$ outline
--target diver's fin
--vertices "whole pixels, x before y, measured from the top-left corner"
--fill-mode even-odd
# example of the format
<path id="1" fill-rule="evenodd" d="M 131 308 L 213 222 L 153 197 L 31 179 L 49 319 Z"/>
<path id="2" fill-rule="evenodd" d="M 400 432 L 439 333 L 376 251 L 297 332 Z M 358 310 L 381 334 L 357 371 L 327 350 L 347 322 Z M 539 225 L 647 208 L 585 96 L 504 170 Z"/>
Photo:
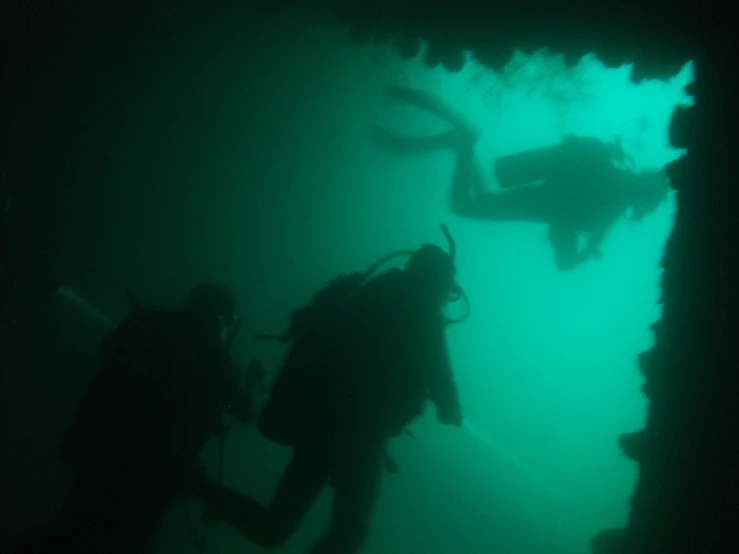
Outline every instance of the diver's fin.
<path id="1" fill-rule="evenodd" d="M 378 146 L 387 151 L 398 154 L 415 154 L 440 149 L 456 149 L 459 145 L 458 135 L 456 131 L 450 131 L 445 133 L 423 137 L 416 137 L 396 134 L 381 128 L 375 127 L 372 131 L 372 138 L 374 143 Z"/>
<path id="2" fill-rule="evenodd" d="M 481 131 L 478 126 L 474 125 L 470 120 L 433 94 L 420 90 L 412 88 L 399 86 L 394 86 L 389 89 L 387 94 L 389 99 L 394 100 L 401 100 L 427 111 L 446 120 L 453 125 L 456 129 L 464 134 L 467 139 L 475 143 L 480 135 Z"/>

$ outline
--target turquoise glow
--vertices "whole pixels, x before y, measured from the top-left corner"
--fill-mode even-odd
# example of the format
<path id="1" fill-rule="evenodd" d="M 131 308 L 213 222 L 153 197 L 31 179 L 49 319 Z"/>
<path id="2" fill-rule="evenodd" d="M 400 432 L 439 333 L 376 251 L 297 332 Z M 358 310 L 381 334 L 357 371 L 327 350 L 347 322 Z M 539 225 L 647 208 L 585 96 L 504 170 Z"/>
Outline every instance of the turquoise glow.
<path id="1" fill-rule="evenodd" d="M 619 454 L 617 436 L 643 426 L 646 406 L 635 357 L 653 344 L 650 327 L 659 317 L 660 258 L 674 222 L 675 196 L 639 223 L 620 221 L 603 245 L 603 258 L 566 273 L 556 271 L 543 224 L 475 221 L 453 216 L 447 207 L 454 156 L 449 150 L 404 158 L 381 151 L 369 139 L 373 123 L 417 135 L 447 129 L 444 122 L 407 106 L 388 103 L 383 96 L 388 86 L 402 84 L 436 92 L 476 122 L 483 130 L 477 153 L 481 160 L 557 142 L 568 132 L 612 140 L 618 135 L 637 169 L 660 167 L 682 155 L 666 141 L 669 116 L 676 105 L 691 103 L 683 88 L 693 79 L 691 63 L 669 82 L 630 83 L 630 67 L 607 69 L 591 55 L 570 69 L 551 53 L 516 54 L 502 75 L 469 62 L 459 74 L 424 67 L 420 58 L 405 63 L 387 47 L 349 47 L 343 28 L 323 21 L 279 23 L 265 29 L 262 46 L 237 37 L 226 49 L 215 38 L 209 51 L 205 41 L 183 40 L 202 60 L 202 68 L 163 89 L 188 99 L 172 116 L 182 138 L 171 141 L 174 157 L 193 158 L 187 178 L 197 175 L 187 197 L 176 182 L 166 201 L 178 202 L 169 213 L 158 213 L 145 240 L 166 249 L 176 233 L 188 266 L 161 277 L 168 285 L 205 267 L 213 274 L 236 284 L 245 315 L 245 334 L 277 331 L 293 309 L 336 273 L 361 270 L 389 251 L 444 240 L 438 223 L 447 223 L 458 243 L 459 280 L 472 301 L 472 318 L 449 331 L 449 342 L 468 422 L 462 430 L 439 427 L 430 413 L 413 427 L 415 438 L 399 438 L 391 447 L 401 472 L 386 480 L 366 554 L 417 554 L 481 552 L 586 554 L 591 536 L 603 528 L 624 525 L 637 466 Z M 227 447 L 226 483 L 268 501 L 288 452 L 269 443 L 251 430 L 233 429 Z M 301 552 L 325 530 L 329 506 L 324 496 L 282 552 Z M 243 340 L 235 347 L 240 362 L 256 354 L 275 368 L 283 351 L 276 346 Z M 242 551 L 245 541 L 233 531 L 220 526 L 209 534 L 228 533 L 230 551 Z M 171 65 L 169 58 L 151 62 L 152 77 Z M 251 48 L 257 52 L 248 64 L 241 56 Z"/>
<path id="2" fill-rule="evenodd" d="M 659 292 L 660 258 L 673 224 L 675 197 L 641 223 L 620 222 L 605 242 L 603 258 L 565 274 L 557 271 L 545 240 L 545 227 L 539 224 L 471 221 L 442 215 L 451 174 L 452 152 L 384 160 L 389 154 L 378 152 L 375 156 L 396 169 L 386 176 L 398 190 L 409 181 L 438 192 L 417 195 L 411 202 L 448 222 L 460 245 L 460 277 L 473 303 L 474 315 L 467 323 L 450 331 L 450 344 L 468 417 L 463 439 L 445 433 L 440 439 L 424 421 L 422 431 L 435 455 L 452 458 L 459 474 L 475 481 L 481 490 L 549 527 L 575 552 L 586 552 L 588 538 L 602 528 L 624 525 L 637 467 L 619 453 L 618 434 L 638 429 L 644 424 L 646 401 L 639 389 L 642 379 L 636 367 L 636 356 L 652 344 L 650 325 L 660 317 Z M 691 103 L 683 88 L 693 80 L 691 63 L 669 82 L 630 82 L 630 66 L 608 70 L 591 54 L 569 69 L 559 57 L 542 50 L 529 57 L 517 52 L 500 75 L 470 61 L 459 74 L 424 67 L 418 59 L 403 66 L 402 84 L 436 92 L 484 130 L 476 153 L 482 160 L 559 142 L 568 132 L 609 141 L 619 138 L 635 169 L 662 167 L 682 154 L 668 145 L 667 128 L 675 105 Z M 380 108 L 377 118 L 384 126 L 403 132 L 426 134 L 448 128 L 444 122 L 407 106 Z"/>

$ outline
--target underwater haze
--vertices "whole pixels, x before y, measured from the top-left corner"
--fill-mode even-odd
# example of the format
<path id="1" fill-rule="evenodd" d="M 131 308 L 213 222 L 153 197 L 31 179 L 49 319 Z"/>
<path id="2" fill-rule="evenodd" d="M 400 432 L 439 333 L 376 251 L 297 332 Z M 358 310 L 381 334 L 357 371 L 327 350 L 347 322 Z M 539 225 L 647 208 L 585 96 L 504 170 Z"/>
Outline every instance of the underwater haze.
<path id="1" fill-rule="evenodd" d="M 236 289 L 245 328 L 233 352 L 239 363 L 258 355 L 276 372 L 283 351 L 280 346 L 250 338 L 255 333 L 279 332 L 291 310 L 309 299 L 315 290 L 337 274 L 364 270 L 389 251 L 415 248 L 426 242 L 446 246 L 439 224 L 447 224 L 457 243 L 458 279 L 471 302 L 471 317 L 447 331 L 465 417 L 462 429 L 439 426 L 432 410 L 390 446 L 400 472 L 386 478 L 366 550 L 367 554 L 434 554 L 438 553 L 585 554 L 595 532 L 625 524 L 638 468 L 618 450 L 618 435 L 641 429 L 647 415 L 636 356 L 652 346 L 651 325 L 660 318 L 660 261 L 674 222 L 675 194 L 640 222 L 620 221 L 603 244 L 603 256 L 568 271 L 557 270 L 543 223 L 469 220 L 449 211 L 454 152 L 446 150 L 403 157 L 380 150 L 370 139 L 372 125 L 421 136 L 449 129 L 449 124 L 418 109 L 387 100 L 387 88 L 397 84 L 434 92 L 466 115 L 483 130 L 476 153 L 486 166 L 502 155 L 554 144 L 570 133 L 613 141 L 618 137 L 635 170 L 661 168 L 684 153 L 669 146 L 666 129 L 675 106 L 691 102 L 683 88 L 693 79 L 691 63 L 669 81 L 630 82 L 630 66 L 607 70 L 593 55 L 569 69 L 560 57 L 546 51 L 515 54 L 502 73 L 495 73 L 470 60 L 459 74 L 425 67 L 420 58 L 404 61 L 386 46 L 351 46 L 346 29 L 327 20 L 300 16 L 273 16 L 248 29 L 238 21 L 181 21 L 156 48 L 137 40 L 106 73 L 111 92 L 100 104 L 79 107 L 80 163 L 71 171 L 78 179 L 64 209 L 45 225 L 57 235 L 65 266 L 66 285 L 107 318 L 118 322 L 126 315 L 126 287 L 145 300 L 176 304 L 190 285 L 206 279 L 224 280 Z M 256 430 L 233 427 L 225 447 L 224 482 L 267 501 L 290 452 L 261 438 Z M 262 552 L 224 524 L 195 529 L 202 508 L 195 502 L 174 508 L 163 525 L 157 552 L 196 552 L 192 533 L 205 540 L 207 553 Z M 278 552 L 302 553 L 326 530 L 330 505 L 326 491 L 297 532 Z M 209 468 L 215 472 L 219 458 L 215 444 L 207 446 Z M 451 305 L 452 315 L 464 312 L 464 305 Z"/>

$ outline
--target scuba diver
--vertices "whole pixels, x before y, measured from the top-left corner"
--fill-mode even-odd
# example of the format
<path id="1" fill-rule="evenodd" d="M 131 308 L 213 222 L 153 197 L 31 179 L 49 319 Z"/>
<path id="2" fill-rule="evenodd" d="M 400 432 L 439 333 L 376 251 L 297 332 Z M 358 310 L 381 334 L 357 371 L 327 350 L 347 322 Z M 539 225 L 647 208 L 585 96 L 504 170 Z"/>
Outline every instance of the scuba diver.
<path id="1" fill-rule="evenodd" d="M 195 496 L 204 501 L 206 508 L 241 532 L 249 540 L 267 548 L 277 547 L 293 532 L 326 483 L 334 489 L 334 501 L 329 530 L 309 551 L 313 554 L 350 554 L 358 551 L 365 543 L 385 470 L 393 472 L 387 450 L 389 439 L 400 435 L 411 421 L 420 416 L 428 398 L 435 404 L 438 422 L 461 427 L 463 418 L 445 339 L 446 320 L 442 312 L 450 298 L 465 296 L 455 281 L 454 246 L 446 227 L 442 227 L 450 243 L 450 254 L 433 245 L 424 245 L 414 252 L 404 251 L 387 256 L 364 273 L 338 277 L 317 294 L 310 304 L 294 312 L 287 330 L 275 339 L 292 344 L 256 426 L 266 438 L 294 449 L 269 506 L 261 505 L 247 495 L 205 482 Z M 380 264 L 399 253 L 410 257 L 404 269 L 391 269 L 370 278 Z"/>
<path id="2" fill-rule="evenodd" d="M 481 131 L 462 115 L 433 95 L 407 87 L 392 87 L 388 98 L 416 106 L 448 121 L 454 128 L 448 132 L 428 137 L 411 137 L 396 134 L 380 128 L 373 129 L 373 140 L 382 148 L 395 153 L 408 154 L 449 147 L 457 152 L 457 159 L 452 181 L 451 208 L 455 214 L 479 219 L 540 222 L 548 225 L 548 239 L 554 252 L 556 266 L 561 271 L 571 270 L 581 263 L 602 257 L 602 245 L 609 231 L 620 218 L 630 212 L 630 220 L 637 221 L 655 210 L 668 195 L 668 180 L 662 169 L 636 172 L 619 167 L 625 157 L 619 146 L 607 145 L 597 138 L 567 135 L 560 144 L 498 158 L 493 165 L 492 172 L 499 187 L 496 191 L 491 174 L 481 164 L 475 154 L 475 147 Z"/>
<path id="3" fill-rule="evenodd" d="M 207 438 L 225 433 L 224 413 L 228 412 L 236 420 L 250 425 L 254 421 L 253 394 L 242 382 L 247 379 L 230 357 L 229 348 L 238 333 L 241 321 L 235 316 L 236 298 L 227 287 L 217 284 L 201 284 L 191 288 L 182 308 L 142 307 L 129 292 L 134 312 L 117 328 L 103 339 L 98 370 L 61 445 L 61 459 L 73 469 L 74 482 L 60 515 L 49 528 L 14 549 L 19 553 L 72 553 L 76 554 L 146 552 L 150 548 L 162 518 L 173 502 L 186 496 L 194 479 L 205 472 L 198 458 Z M 263 371 L 258 362 L 252 365 L 252 373 Z"/>

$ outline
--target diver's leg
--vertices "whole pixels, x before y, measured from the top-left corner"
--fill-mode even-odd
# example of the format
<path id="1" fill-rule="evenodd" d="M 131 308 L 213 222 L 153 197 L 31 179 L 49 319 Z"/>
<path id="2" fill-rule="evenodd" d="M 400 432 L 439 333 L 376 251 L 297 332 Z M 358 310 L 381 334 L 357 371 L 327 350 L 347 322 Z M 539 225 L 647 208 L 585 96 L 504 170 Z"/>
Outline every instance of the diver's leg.
<path id="1" fill-rule="evenodd" d="M 294 530 L 320 491 L 326 480 L 329 472 L 326 453 L 320 448 L 296 448 L 291 460 L 281 478 L 271 504 L 264 506 L 246 494 L 212 484 L 203 483 L 193 492 L 195 496 L 204 502 L 208 510 L 219 516 L 235 528 L 250 541 L 267 548 L 274 548 L 283 542 Z"/>
<path id="2" fill-rule="evenodd" d="M 458 135 L 457 159 L 452 180 L 451 208 L 454 213 L 466 217 L 478 219 L 517 221 L 550 222 L 553 203 L 550 190 L 546 185 L 538 184 L 522 185 L 514 189 L 501 190 L 493 184 L 491 176 L 479 161 L 475 153 L 474 143 L 462 135 Z"/>
<path id="3" fill-rule="evenodd" d="M 282 543 L 296 528 L 328 479 L 330 470 L 330 456 L 326 447 L 321 445 L 296 448 L 292 458 L 282 477 L 269 508 L 269 521 L 270 535 L 267 546 L 276 546 Z"/>
<path id="4" fill-rule="evenodd" d="M 396 134 L 377 127 L 373 129 L 374 143 L 386 150 L 397 153 L 408 154 L 444 148 L 452 148 L 458 151 L 452 181 L 450 205 L 453 212 L 467 217 L 487 218 L 488 214 L 481 209 L 477 201 L 473 199 L 473 195 L 488 194 L 492 188 L 491 178 L 486 170 L 476 158 L 475 147 L 481 131 L 452 108 L 435 96 L 420 90 L 404 87 L 392 87 L 388 93 L 391 98 L 400 99 L 424 109 L 447 120 L 456 128 L 452 131 L 427 137 L 410 137 Z"/>
<path id="5" fill-rule="evenodd" d="M 383 437 L 373 437 L 362 439 L 352 439 L 351 444 L 340 453 L 332 467 L 332 475 L 335 492 L 333 512 L 329 530 L 326 536 L 310 550 L 310 554 L 353 554 L 362 548 L 367 540 L 371 519 L 379 496 L 387 455 L 387 440 Z"/>
<path id="6" fill-rule="evenodd" d="M 475 153 L 474 142 L 459 134 L 457 134 L 457 156 L 452 179 L 451 208 L 454 213 L 464 216 L 483 219 L 488 217 L 485 211 L 480 208 L 479 196 L 491 193 L 492 184 L 490 177 L 478 160 Z"/>
<path id="7" fill-rule="evenodd" d="M 198 486 L 196 490 L 191 491 L 194 497 L 203 502 L 210 517 L 215 519 L 221 518 L 243 534 L 249 540 L 261 544 L 261 536 L 266 528 L 268 519 L 268 509 L 248 495 L 239 492 L 213 483 L 203 483 Z"/>
<path id="8" fill-rule="evenodd" d="M 420 90 L 407 87 L 395 86 L 388 90 L 388 97 L 392 99 L 402 100 L 425 110 L 446 120 L 470 139 L 476 141 L 480 134 L 480 129 L 459 112 L 433 94 Z"/>
<path id="9" fill-rule="evenodd" d="M 578 234 L 564 226 L 554 224 L 549 227 L 548 238 L 555 254 L 555 264 L 560 271 L 567 271 L 573 269 L 582 260 L 578 253 Z"/>
<path id="10" fill-rule="evenodd" d="M 546 184 L 532 184 L 522 185 L 514 189 L 495 190 L 491 188 L 485 189 L 476 185 L 482 181 L 483 169 L 479 167 L 476 179 L 472 181 L 475 185 L 474 207 L 471 216 L 481 219 L 504 221 L 524 221 L 544 223 L 552 222 L 555 203 Z"/>

